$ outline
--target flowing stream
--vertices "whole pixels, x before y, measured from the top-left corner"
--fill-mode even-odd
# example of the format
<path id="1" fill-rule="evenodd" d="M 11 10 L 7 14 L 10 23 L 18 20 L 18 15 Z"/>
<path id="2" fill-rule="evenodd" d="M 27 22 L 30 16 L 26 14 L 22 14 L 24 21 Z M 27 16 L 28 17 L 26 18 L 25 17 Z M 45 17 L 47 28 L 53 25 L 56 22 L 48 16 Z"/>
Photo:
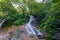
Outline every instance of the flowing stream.
<path id="1" fill-rule="evenodd" d="M 29 21 L 26 25 L 25 28 L 28 34 L 31 35 L 43 35 L 40 31 L 36 29 L 34 25 L 32 25 L 34 21 L 35 24 L 36 20 L 35 17 L 31 15 L 30 16 Z"/>

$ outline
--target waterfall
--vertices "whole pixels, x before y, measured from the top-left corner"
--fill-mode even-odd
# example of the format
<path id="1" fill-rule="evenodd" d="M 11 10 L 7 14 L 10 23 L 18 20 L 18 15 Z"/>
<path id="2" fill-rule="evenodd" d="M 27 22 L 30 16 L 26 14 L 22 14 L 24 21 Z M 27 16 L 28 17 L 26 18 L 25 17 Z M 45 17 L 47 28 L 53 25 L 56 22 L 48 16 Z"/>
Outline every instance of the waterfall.
<path id="1" fill-rule="evenodd" d="M 3 24 L 6 20 L 4 19 L 2 20 L 0 20 L 0 30 Z"/>
<path id="2" fill-rule="evenodd" d="M 34 23 L 31 23 L 36 21 L 34 20 L 36 20 L 34 16 L 30 15 L 29 21 L 26 25 L 25 28 L 28 34 L 33 35 L 43 35 L 40 31 L 36 29 L 34 25 L 31 25 Z"/>

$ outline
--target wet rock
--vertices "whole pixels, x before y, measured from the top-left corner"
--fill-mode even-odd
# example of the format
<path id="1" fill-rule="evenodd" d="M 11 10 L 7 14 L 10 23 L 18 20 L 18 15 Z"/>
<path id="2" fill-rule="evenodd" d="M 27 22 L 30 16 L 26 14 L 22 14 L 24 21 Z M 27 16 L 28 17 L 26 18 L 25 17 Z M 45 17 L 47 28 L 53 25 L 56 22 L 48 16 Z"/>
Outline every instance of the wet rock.
<path id="1" fill-rule="evenodd" d="M 9 30 L 5 32 L 1 32 L 0 35 L 0 40 L 44 40 L 46 39 L 41 38 L 39 35 L 38 37 L 34 35 L 33 36 L 32 38 L 29 34 L 27 34 L 26 28 L 25 30 L 25 26 L 17 26 L 17 28 L 13 27 L 15 28 L 10 28 Z M 39 39 L 37 38 L 39 37 Z"/>
<path id="2" fill-rule="evenodd" d="M 54 37 L 53 38 L 53 39 L 60 40 L 60 33 L 56 33 Z"/>

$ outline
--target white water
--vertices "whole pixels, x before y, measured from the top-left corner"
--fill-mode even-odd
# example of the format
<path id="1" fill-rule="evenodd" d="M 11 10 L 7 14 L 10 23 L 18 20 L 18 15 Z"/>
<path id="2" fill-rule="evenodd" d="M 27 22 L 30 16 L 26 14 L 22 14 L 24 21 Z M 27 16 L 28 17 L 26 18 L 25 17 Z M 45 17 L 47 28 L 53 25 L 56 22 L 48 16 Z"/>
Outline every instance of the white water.
<path id="1" fill-rule="evenodd" d="M 36 27 L 31 24 L 32 21 L 37 20 L 33 17 L 35 16 L 30 15 L 30 17 L 29 21 L 26 25 L 25 28 L 28 34 L 33 35 L 44 35 L 40 32 L 38 32 L 40 31 L 35 28 L 33 27 Z"/>
<path id="2" fill-rule="evenodd" d="M 4 18 L 0 23 L 0 30 L 3 24 L 6 20 Z"/>

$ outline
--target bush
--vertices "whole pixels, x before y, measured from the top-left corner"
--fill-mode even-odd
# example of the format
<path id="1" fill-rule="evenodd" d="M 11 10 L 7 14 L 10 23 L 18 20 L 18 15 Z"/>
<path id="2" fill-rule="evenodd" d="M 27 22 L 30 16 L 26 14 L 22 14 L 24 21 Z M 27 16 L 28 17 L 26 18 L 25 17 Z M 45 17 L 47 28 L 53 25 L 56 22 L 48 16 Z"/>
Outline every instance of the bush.
<path id="1" fill-rule="evenodd" d="M 26 21 L 23 17 L 23 19 L 19 19 L 19 17 L 17 20 L 13 22 L 14 27 L 15 26 L 22 25 L 26 23 Z"/>

